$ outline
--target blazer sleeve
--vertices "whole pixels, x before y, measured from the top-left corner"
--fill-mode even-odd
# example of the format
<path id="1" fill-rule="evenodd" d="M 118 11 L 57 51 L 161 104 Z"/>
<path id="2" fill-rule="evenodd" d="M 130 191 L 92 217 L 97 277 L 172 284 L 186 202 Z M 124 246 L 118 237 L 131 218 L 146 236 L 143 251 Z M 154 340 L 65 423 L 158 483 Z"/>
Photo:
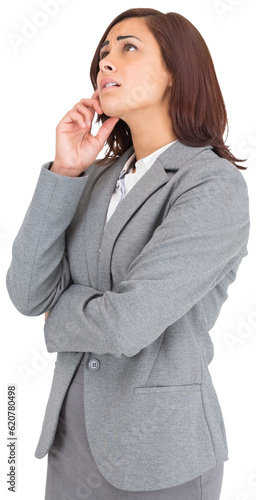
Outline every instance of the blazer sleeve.
<path id="1" fill-rule="evenodd" d="M 234 269 L 236 270 L 241 260 L 247 253 L 247 243 L 249 231 L 249 216 L 247 187 L 242 175 L 235 167 L 227 162 L 223 165 L 216 162 L 216 166 L 199 166 L 190 170 L 185 168 L 170 198 L 170 209 L 165 219 L 155 230 L 151 239 L 132 263 L 125 278 L 114 291 L 100 292 L 90 287 L 73 284 L 64 291 L 49 314 L 45 326 L 45 338 L 48 351 L 82 351 L 100 354 L 109 353 L 118 357 L 122 355 L 133 356 L 156 340 L 166 329 L 184 315 Z"/>
<path id="2" fill-rule="evenodd" d="M 88 176 L 86 172 L 81 177 L 73 178 L 56 174 L 49 170 L 53 162 L 48 162 L 42 166 L 34 194 L 20 229 L 15 239 L 12 250 L 12 261 L 7 273 L 6 284 L 9 295 L 14 305 L 24 315 L 39 315 L 55 305 L 61 295 L 72 282 L 70 274 L 67 256 L 65 250 L 65 232 L 73 217 L 83 191 L 87 182 Z"/>

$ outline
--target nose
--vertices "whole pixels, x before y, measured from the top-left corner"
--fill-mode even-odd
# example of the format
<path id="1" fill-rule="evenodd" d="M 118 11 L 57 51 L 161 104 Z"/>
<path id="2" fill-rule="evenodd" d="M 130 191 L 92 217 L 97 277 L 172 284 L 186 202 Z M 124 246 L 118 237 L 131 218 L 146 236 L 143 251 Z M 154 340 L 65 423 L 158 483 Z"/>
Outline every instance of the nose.
<path id="1" fill-rule="evenodd" d="M 99 65 L 100 71 L 105 72 L 109 71 L 114 72 L 116 71 L 116 65 L 107 58 L 103 58 L 99 63 Z"/>

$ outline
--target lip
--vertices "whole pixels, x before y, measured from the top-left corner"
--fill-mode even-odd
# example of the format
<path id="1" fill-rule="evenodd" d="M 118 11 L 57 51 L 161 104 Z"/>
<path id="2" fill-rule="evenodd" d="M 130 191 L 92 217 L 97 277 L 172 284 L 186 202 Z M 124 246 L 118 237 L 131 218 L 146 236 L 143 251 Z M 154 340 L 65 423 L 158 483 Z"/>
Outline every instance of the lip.
<path id="1" fill-rule="evenodd" d="M 103 91 L 113 88 L 117 88 L 114 86 L 105 88 L 106 84 L 109 83 L 115 83 L 119 86 L 121 85 L 113 79 L 111 78 L 103 78 L 100 83 L 100 87 L 102 91 Z"/>

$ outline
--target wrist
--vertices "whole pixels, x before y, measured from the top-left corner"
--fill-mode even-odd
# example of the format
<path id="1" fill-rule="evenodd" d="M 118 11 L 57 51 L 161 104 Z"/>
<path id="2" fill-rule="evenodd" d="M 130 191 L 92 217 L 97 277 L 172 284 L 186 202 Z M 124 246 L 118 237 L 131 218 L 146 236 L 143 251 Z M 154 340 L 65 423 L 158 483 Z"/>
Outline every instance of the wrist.
<path id="1" fill-rule="evenodd" d="M 54 162 L 53 162 L 52 166 L 48 169 L 55 173 L 61 175 L 71 177 L 77 177 L 83 174 L 83 172 L 78 172 L 72 169 L 65 168 L 61 166 Z"/>

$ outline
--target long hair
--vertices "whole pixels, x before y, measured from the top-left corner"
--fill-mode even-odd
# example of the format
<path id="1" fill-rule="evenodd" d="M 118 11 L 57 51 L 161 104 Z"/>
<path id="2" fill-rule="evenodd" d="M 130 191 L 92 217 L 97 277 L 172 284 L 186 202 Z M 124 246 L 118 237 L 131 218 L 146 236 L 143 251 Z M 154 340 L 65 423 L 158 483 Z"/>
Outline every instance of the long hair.
<path id="1" fill-rule="evenodd" d="M 173 131 L 179 141 L 185 145 L 195 147 L 211 145 L 215 153 L 220 157 L 225 158 L 234 164 L 239 169 L 246 168 L 235 164 L 246 160 L 239 160 L 229 151 L 229 147 L 224 144 L 223 136 L 228 123 L 226 108 L 210 52 L 202 36 L 192 23 L 180 14 L 171 12 L 165 14 L 155 9 L 141 8 L 134 8 L 126 11 L 117 16 L 108 27 L 100 40 L 91 64 L 90 75 L 94 91 L 97 87 L 97 75 L 99 71 L 99 54 L 101 46 L 113 26 L 125 19 L 135 17 L 143 17 L 148 28 L 154 36 L 160 47 L 164 65 L 172 77 L 172 85 L 170 89 L 169 110 Z M 120 118 L 107 140 L 108 149 L 104 158 L 96 161 L 100 166 L 117 159 L 133 144 L 129 126 Z M 104 121 L 109 117 L 103 114 L 98 116 L 97 122 Z"/>

